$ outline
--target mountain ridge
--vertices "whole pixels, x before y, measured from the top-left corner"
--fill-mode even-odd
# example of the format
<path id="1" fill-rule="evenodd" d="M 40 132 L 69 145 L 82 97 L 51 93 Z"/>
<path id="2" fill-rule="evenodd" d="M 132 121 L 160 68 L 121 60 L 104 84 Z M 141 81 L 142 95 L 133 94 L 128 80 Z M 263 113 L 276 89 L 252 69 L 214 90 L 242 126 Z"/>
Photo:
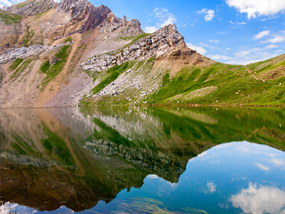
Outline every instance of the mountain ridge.
<path id="1" fill-rule="evenodd" d="M 41 0 L 33 1 L 29 0 L 22 3 L 7 7 L 0 11 L 0 25 L 5 30 L 0 33 L 1 39 L 0 43 L 1 53 L 0 58 L 2 82 L 1 87 L 1 107 L 43 107 L 93 105 L 134 105 L 157 104 L 161 105 L 176 104 L 227 105 L 281 105 L 285 104 L 283 84 L 285 72 L 283 55 L 267 61 L 243 66 L 238 65 L 234 66 L 218 63 L 187 47 L 183 37 L 178 31 L 174 24 L 167 25 L 152 34 L 147 34 L 143 32 L 139 21 L 135 19 L 128 21 L 126 17 L 120 18 L 115 16 L 109 8 L 103 5 L 96 7 L 86 0 L 64 0 L 59 3 L 55 3 L 48 0 Z M 22 8 L 26 8 L 25 13 Z"/>

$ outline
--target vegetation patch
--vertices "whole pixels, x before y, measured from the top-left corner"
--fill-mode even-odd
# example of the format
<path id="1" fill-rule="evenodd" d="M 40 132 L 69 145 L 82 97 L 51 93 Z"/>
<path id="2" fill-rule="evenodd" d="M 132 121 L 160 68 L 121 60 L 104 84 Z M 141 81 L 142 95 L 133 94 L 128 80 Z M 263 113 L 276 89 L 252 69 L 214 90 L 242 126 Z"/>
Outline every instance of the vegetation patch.
<path id="1" fill-rule="evenodd" d="M 49 67 L 49 63 L 45 62 L 41 67 L 41 71 L 46 74 L 46 76 L 43 81 L 42 84 L 42 90 L 44 90 L 45 86 L 61 72 L 65 65 L 67 61 L 69 54 L 69 53 L 71 50 L 70 46 L 68 45 L 64 46 L 63 46 L 61 50 L 55 55 L 58 59 L 61 59 L 58 62 Z"/>
<path id="2" fill-rule="evenodd" d="M 138 40 L 150 35 L 151 34 L 145 33 L 143 33 L 139 35 L 135 37 L 134 36 L 132 41 L 133 42 L 131 42 L 123 47 L 122 49 L 124 49 L 129 46 L 138 41 Z M 132 38 L 130 37 L 125 37 L 128 38 Z M 128 40 L 130 39 L 126 39 L 124 40 Z"/>
<path id="3" fill-rule="evenodd" d="M 13 80 L 14 79 L 18 78 L 22 72 L 26 70 L 26 68 L 30 65 L 33 60 L 31 59 L 29 59 L 25 61 L 20 65 L 22 66 L 20 66 L 11 74 L 9 78 Z"/>
<path id="4" fill-rule="evenodd" d="M 5 24 L 8 25 L 16 24 L 20 23 L 20 21 L 22 17 L 22 16 L 15 14 L 11 13 L 1 10 L 0 11 L 0 17 L 3 21 L 4 19 Z"/>
<path id="5" fill-rule="evenodd" d="M 31 41 L 35 34 L 33 30 L 30 31 L 29 28 L 30 30 L 30 26 L 26 25 L 27 29 L 26 35 L 23 41 L 25 47 L 32 45 L 33 45 L 33 41 Z"/>
<path id="6" fill-rule="evenodd" d="M 193 104 L 236 105 L 244 104 L 257 105 L 285 105 L 285 88 L 284 83 L 285 79 L 284 75 L 273 76 L 275 77 L 262 79 L 273 73 L 277 70 L 282 72 L 285 61 L 274 63 L 269 60 L 263 62 L 252 64 L 247 66 L 233 65 L 228 65 L 220 63 L 217 63 L 205 68 L 185 68 L 180 71 L 173 77 L 169 80 L 168 75 L 169 71 L 167 71 L 162 80 L 162 87 L 149 97 L 148 102 L 156 104 L 177 104 L 178 100 L 182 104 Z"/>
<path id="7" fill-rule="evenodd" d="M 49 61 L 47 61 L 43 63 L 40 68 L 43 73 L 46 73 L 49 69 L 51 65 L 50 65 Z"/>
<path id="8" fill-rule="evenodd" d="M 20 3 L 15 6 L 16 9 L 19 9 L 31 3 L 35 2 L 35 0 L 33 1 L 27 1 Z"/>
<path id="9" fill-rule="evenodd" d="M 72 41 L 71 37 L 69 37 L 64 41 L 67 42 L 72 42 Z"/>
<path id="10" fill-rule="evenodd" d="M 26 153 L 24 149 L 22 147 L 15 143 L 13 143 L 12 146 L 18 154 L 23 155 L 27 154 Z"/>
<path id="11" fill-rule="evenodd" d="M 93 89 L 92 88 L 93 94 L 95 94 L 99 92 L 109 84 L 117 79 L 118 76 L 128 69 L 129 63 L 130 62 L 127 62 L 121 65 L 116 65 L 108 70 L 107 73 L 110 75 L 107 75 L 107 77 Z"/>
<path id="12" fill-rule="evenodd" d="M 9 68 L 11 71 L 15 70 L 23 61 L 23 59 L 21 58 L 19 58 L 15 60 Z"/>

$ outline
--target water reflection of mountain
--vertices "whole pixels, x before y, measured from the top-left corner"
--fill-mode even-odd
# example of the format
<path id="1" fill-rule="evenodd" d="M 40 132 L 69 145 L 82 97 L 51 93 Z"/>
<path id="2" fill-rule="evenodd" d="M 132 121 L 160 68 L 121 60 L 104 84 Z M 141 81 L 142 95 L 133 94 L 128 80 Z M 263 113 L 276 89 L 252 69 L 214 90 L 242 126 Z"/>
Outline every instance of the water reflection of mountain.
<path id="1" fill-rule="evenodd" d="M 132 108 L 85 108 L 80 110 L 75 108 L 2 110 L 0 131 L 2 164 L 1 171 L 1 200 L 8 201 L 44 210 L 54 210 L 64 204 L 69 208 L 76 211 L 80 211 L 91 208 L 97 204 L 100 199 L 108 203 L 123 189 L 132 187 L 139 188 L 143 185 L 144 178 L 149 174 L 155 174 L 171 182 L 178 182 L 180 175 L 184 172 L 188 160 L 206 150 L 218 144 L 232 141 L 243 140 L 270 145 L 278 149 L 285 150 L 284 139 L 284 111 L 277 109 L 246 109 L 240 108 L 226 109 L 198 108 L 184 109 L 162 108 Z"/>

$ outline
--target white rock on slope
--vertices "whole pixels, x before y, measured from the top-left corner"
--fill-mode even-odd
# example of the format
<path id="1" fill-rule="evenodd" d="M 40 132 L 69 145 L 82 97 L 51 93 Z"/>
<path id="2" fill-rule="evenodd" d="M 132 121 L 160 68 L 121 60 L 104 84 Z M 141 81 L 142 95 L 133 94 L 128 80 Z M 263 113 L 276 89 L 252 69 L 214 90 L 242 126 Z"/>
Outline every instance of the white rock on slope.
<path id="1" fill-rule="evenodd" d="M 34 55 L 38 55 L 44 52 L 48 52 L 56 49 L 66 45 L 71 45 L 74 43 L 72 42 L 66 42 L 66 43 L 58 45 L 52 46 L 45 46 L 38 44 L 32 46 L 26 47 L 17 48 L 11 49 L 5 52 L 3 53 L 5 54 L 0 54 L 0 64 L 5 64 L 9 62 L 10 61 L 20 58 L 24 59 Z"/>
<path id="2" fill-rule="evenodd" d="M 186 47 L 183 36 L 178 32 L 176 27 L 173 23 L 164 27 L 150 35 L 140 39 L 130 46 L 126 48 L 121 52 L 117 54 L 112 55 L 108 54 L 96 57 L 96 56 L 85 62 L 81 64 L 82 68 L 85 70 L 94 71 L 98 71 L 98 72 L 109 69 L 115 65 L 120 65 L 128 61 L 139 60 L 143 60 L 148 59 L 154 55 L 160 56 L 164 54 L 177 47 Z"/>

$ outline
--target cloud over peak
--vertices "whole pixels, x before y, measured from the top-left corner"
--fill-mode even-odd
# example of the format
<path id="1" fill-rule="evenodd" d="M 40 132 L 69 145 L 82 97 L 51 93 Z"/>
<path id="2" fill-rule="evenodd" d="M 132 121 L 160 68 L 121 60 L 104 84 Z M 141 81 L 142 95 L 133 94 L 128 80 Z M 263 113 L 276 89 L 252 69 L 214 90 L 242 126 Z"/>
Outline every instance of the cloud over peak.
<path id="1" fill-rule="evenodd" d="M 199 53 L 203 55 L 208 52 L 202 47 L 193 45 L 192 43 L 187 43 L 186 45 L 190 48 L 197 51 Z"/>
<path id="2" fill-rule="evenodd" d="M 164 25 L 172 24 L 176 22 L 176 18 L 174 14 L 170 13 L 167 8 L 155 8 L 152 15 L 154 15 L 157 20 L 158 18 L 158 21 L 155 26 L 146 26 L 144 29 L 146 33 L 152 33 L 159 29 L 160 28 L 166 26 Z"/>

